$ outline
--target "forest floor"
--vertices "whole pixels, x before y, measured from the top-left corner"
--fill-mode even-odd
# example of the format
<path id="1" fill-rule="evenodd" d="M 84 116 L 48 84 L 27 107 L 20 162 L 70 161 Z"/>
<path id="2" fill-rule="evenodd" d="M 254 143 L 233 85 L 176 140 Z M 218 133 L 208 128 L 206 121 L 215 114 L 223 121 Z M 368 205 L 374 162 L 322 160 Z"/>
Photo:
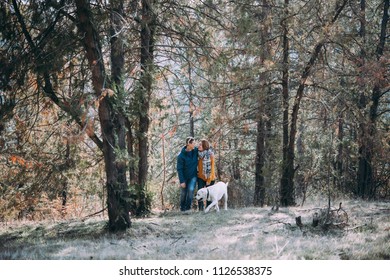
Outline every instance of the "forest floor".
<path id="1" fill-rule="evenodd" d="M 319 260 L 358 259 L 373 260 L 390 259 L 390 202 L 366 202 L 349 200 L 343 202 L 343 213 L 347 213 L 348 221 L 344 219 L 343 224 L 336 223 L 325 230 L 322 226 L 312 227 L 313 213 L 320 213 L 326 206 L 312 204 L 308 206 L 283 208 L 273 212 L 270 207 L 258 208 L 251 207 L 217 212 L 213 211 L 207 214 L 196 212 L 185 214 L 174 211 L 154 214 L 147 218 L 133 220 L 132 227 L 122 234 L 111 234 L 106 231 L 106 220 L 100 217 L 83 221 L 68 221 L 2 224 L 0 230 L 0 259 L 26 260 L 37 259 L 43 260 L 58 259 L 100 259 L 104 260 L 113 259 L 121 260 L 132 259 L 228 259 L 232 260 L 261 259 L 275 260 L 279 259 L 290 260 L 315 259 Z M 298 227 L 295 219 L 301 216 L 303 226 Z"/>

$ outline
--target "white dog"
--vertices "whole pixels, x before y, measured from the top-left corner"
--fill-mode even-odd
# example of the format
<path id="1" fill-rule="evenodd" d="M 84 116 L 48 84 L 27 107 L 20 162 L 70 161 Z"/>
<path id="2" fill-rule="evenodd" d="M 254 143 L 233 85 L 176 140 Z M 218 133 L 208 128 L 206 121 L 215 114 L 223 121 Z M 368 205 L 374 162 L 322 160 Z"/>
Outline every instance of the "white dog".
<path id="1" fill-rule="evenodd" d="M 199 189 L 197 192 L 196 199 L 198 200 L 202 199 L 203 200 L 211 201 L 212 202 L 204 211 L 206 214 L 214 205 L 217 211 L 219 211 L 218 201 L 223 197 L 224 197 L 224 209 L 227 210 L 227 204 L 228 196 L 227 189 L 228 183 L 220 182 L 205 188 Z"/>

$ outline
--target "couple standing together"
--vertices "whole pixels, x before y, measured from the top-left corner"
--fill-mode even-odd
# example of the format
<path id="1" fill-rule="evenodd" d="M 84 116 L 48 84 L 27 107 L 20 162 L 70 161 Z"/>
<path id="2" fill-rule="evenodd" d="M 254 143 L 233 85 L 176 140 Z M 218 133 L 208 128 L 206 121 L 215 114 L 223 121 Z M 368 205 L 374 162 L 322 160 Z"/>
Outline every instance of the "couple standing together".
<path id="1" fill-rule="evenodd" d="M 215 160 L 213 152 L 208 141 L 204 139 L 202 139 L 197 147 L 194 137 L 188 137 L 186 140 L 186 146 L 183 147 L 177 158 L 177 170 L 179 178 L 181 190 L 180 201 L 180 211 L 186 211 L 191 210 L 195 187 L 198 182 L 198 190 L 207 186 L 215 184 L 215 166 L 214 162 Z M 204 207 L 204 201 L 198 201 L 199 211 L 202 211 Z"/>

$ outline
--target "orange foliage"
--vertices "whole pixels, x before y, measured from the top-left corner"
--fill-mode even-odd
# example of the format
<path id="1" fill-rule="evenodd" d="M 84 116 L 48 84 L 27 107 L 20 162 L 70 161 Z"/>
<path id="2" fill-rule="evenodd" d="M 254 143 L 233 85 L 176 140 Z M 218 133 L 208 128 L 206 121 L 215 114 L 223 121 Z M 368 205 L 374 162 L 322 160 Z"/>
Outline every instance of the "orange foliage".
<path id="1" fill-rule="evenodd" d="M 27 169 L 31 169 L 35 166 L 39 167 L 43 165 L 42 164 L 32 161 L 25 160 L 25 159 L 19 156 L 15 155 L 11 155 L 9 158 L 9 161 L 14 165 L 18 165 Z"/>
<path id="2" fill-rule="evenodd" d="M 177 128 L 176 124 L 169 132 L 169 136 L 172 137 L 176 134 Z"/>

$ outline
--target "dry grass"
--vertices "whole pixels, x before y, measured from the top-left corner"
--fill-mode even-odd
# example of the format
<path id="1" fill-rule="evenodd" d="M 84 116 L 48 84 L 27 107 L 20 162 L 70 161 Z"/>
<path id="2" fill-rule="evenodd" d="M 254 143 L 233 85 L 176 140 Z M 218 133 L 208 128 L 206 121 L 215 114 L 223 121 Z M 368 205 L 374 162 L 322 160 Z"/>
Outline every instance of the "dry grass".
<path id="1" fill-rule="evenodd" d="M 105 231 L 105 220 L 96 220 L 65 222 L 54 224 L 7 225 L 0 228 L 0 259 L 241 259 L 286 259 L 290 260 L 301 259 L 390 259 L 390 203 L 350 201 L 343 203 L 343 208 L 347 211 L 349 218 L 348 226 L 341 228 L 332 228 L 325 231 L 310 226 L 313 213 L 323 206 L 314 204 L 304 207 L 281 208 L 276 213 L 267 208 L 243 208 L 205 214 L 196 212 L 186 215 L 176 212 L 171 212 L 142 219 L 134 219 L 132 228 L 121 234 L 110 234 Z M 302 216 L 302 221 L 305 226 L 301 229 L 295 225 L 295 216 Z"/>

